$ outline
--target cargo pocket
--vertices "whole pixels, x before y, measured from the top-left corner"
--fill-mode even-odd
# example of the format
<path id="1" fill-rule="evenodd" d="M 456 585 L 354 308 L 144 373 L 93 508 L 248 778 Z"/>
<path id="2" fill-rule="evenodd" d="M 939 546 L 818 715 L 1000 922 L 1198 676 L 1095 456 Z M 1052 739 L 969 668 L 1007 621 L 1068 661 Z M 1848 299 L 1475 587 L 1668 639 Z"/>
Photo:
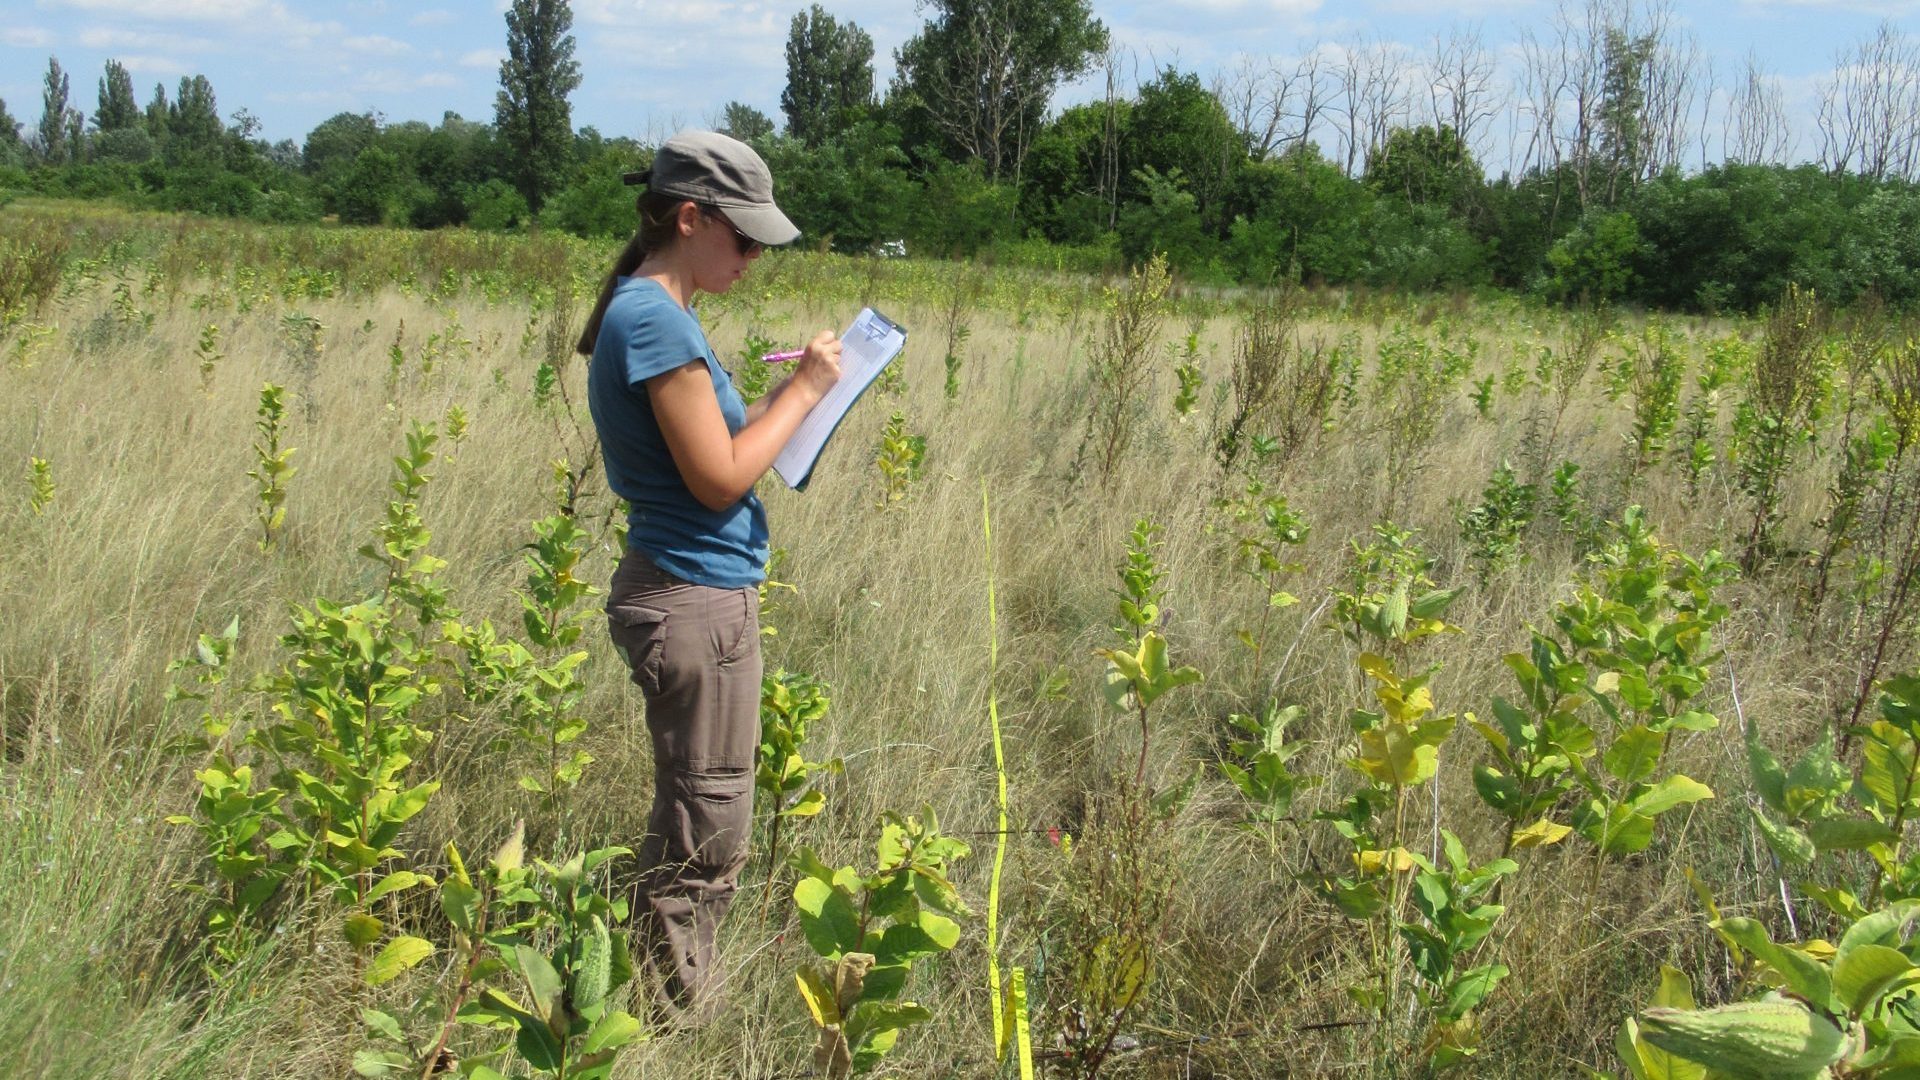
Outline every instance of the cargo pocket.
<path id="1" fill-rule="evenodd" d="M 637 604 L 624 604 L 608 609 L 610 635 L 615 646 L 628 666 L 632 680 L 648 697 L 660 694 L 662 658 L 668 631 L 666 611 Z"/>
<path id="2" fill-rule="evenodd" d="M 749 771 L 721 771 L 679 774 L 674 780 L 682 832 L 680 840 L 690 869 L 697 879 L 729 891 L 747 860 L 749 835 L 752 827 L 753 774 Z"/>

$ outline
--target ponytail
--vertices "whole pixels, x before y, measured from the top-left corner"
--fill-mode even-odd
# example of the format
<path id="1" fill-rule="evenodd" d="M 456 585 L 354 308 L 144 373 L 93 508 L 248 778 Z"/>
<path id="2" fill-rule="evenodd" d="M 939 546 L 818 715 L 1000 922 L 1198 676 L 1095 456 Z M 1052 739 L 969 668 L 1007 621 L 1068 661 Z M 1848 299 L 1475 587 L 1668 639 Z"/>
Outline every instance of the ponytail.
<path id="1" fill-rule="evenodd" d="M 576 353 L 592 356 L 604 316 L 620 278 L 633 276 L 648 254 L 668 248 L 677 239 L 678 208 L 687 200 L 648 190 L 638 197 L 636 207 L 640 217 L 640 226 L 617 258 L 600 291 L 596 304 L 576 345 Z"/>

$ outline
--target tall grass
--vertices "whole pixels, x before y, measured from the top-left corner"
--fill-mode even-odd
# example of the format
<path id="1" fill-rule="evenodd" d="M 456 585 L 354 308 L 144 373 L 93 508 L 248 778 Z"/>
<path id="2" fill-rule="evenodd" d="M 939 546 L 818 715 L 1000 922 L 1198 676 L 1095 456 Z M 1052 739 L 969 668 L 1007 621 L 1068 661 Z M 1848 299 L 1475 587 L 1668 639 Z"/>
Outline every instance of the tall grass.
<path id="1" fill-rule="evenodd" d="M 534 402 L 554 289 L 587 290 L 610 255 L 566 240 L 268 229 L 16 205 L 0 211 L 0 227 L 45 230 L 70 245 L 59 283 L 0 337 L 0 597 L 0 750 L 0 1034 L 22 1076 L 341 1076 L 361 1034 L 342 987 L 300 923 L 220 984 L 195 962 L 196 899 L 169 886 L 196 874 L 190 838 L 162 821 L 190 805 L 195 762 L 161 752 L 186 721 L 165 707 L 166 663 L 238 615 L 242 672 L 271 667 L 288 602 L 370 589 L 376 570 L 353 555 L 380 514 L 406 422 L 465 409 L 471 432 L 440 461 L 422 506 L 448 586 L 469 617 L 517 622 L 518 548 L 555 504 L 551 459 L 571 453 L 561 400 Z M 1209 680 L 1157 708 L 1148 784 L 1167 787 L 1219 752 L 1228 715 L 1273 694 L 1306 710 L 1292 734 L 1313 744 L 1293 767 L 1333 779 L 1301 797 L 1278 846 L 1237 828 L 1233 789 L 1209 780 L 1169 825 L 1176 889 L 1152 993 L 1130 1020 L 1146 1050 L 1115 1061 L 1142 1075 L 1409 1074 L 1372 1058 L 1344 991 L 1365 965 L 1352 932 L 1301 881 L 1339 851 L 1311 815 L 1337 801 L 1344 712 L 1361 692 L 1348 646 L 1320 626 L 1350 538 L 1364 536 L 1385 490 L 1451 585 L 1474 579 L 1457 520 L 1502 457 L 1521 458 L 1532 415 L 1549 414 L 1552 457 L 1579 462 L 1597 515 L 1642 502 L 1664 538 L 1692 550 L 1738 543 L 1750 511 L 1725 468 L 1710 469 L 1690 499 L 1673 465 L 1632 472 L 1619 451 L 1634 417 L 1577 379 L 1500 391 L 1485 421 L 1467 399 L 1471 376 L 1424 404 L 1434 436 L 1388 454 L 1379 439 L 1404 396 L 1371 397 L 1371 359 L 1392 335 L 1429 335 L 1434 319 L 1479 342 L 1474 376 L 1532 370 L 1541 347 L 1573 338 L 1560 314 L 1499 300 L 1468 304 L 1331 292 L 1294 298 L 1301 340 L 1349 340 L 1369 364 L 1351 406 L 1336 398 L 1274 485 L 1313 525 L 1293 608 L 1276 612 L 1260 670 L 1233 633 L 1260 617 L 1217 530 L 1213 499 L 1229 492 L 1210 435 L 1232 425 L 1234 361 L 1248 298 L 1174 299 L 1209 316 L 1195 354 L 1215 392 L 1199 423 L 1175 423 L 1170 365 L 1139 393 L 1135 425 L 1104 485 L 1070 469 L 1087 413 L 1090 340 L 1098 333 L 1100 282 L 1007 270 L 983 273 L 960 398 L 944 409 L 945 371 L 926 347 L 908 349 L 900 405 L 926 427 L 923 477 L 893 512 L 876 512 L 872 446 L 894 404 L 869 400 L 850 416 L 803 495 L 762 484 L 790 583 L 768 660 L 830 683 L 834 708 L 808 748 L 848 766 L 807 838 L 830 862 L 866 862 L 877 811 L 932 804 L 946 830 L 983 845 L 998 831 L 978 495 L 983 477 L 993 490 L 1000 714 L 1012 817 L 999 915 L 1001 964 L 1027 968 L 1043 1055 L 1072 964 L 1048 930 L 1062 910 L 1060 855 L 1047 830 L 1079 833 L 1081 806 L 1138 746 L 1129 724 L 1103 704 L 1095 648 L 1108 634 L 1111 569 L 1136 518 L 1162 526 L 1166 636 Z M 1737 736 L 1724 730 L 1679 742 L 1679 762 L 1723 794 L 1642 857 L 1608 862 L 1597 930 L 1570 921 L 1591 864 L 1572 845 L 1530 854 L 1497 938 L 1515 977 L 1488 1004 L 1476 1076 L 1575 1075 L 1577 1062 L 1608 1067 L 1613 1028 L 1665 961 L 1702 973 L 1714 951 L 1681 870 L 1694 868 L 1726 909 L 1777 910 L 1778 887 L 1738 808 L 1744 782 Z M 778 905 L 768 919 L 743 904 L 721 934 L 732 994 L 716 1024 L 635 1048 L 620 1076 L 801 1076 L 811 1036 L 790 976 L 805 950 Z M 799 340 L 866 299 L 912 328 L 941 325 L 951 269 L 783 253 L 702 311 L 721 356 L 737 356 L 750 328 Z M 1796 568 L 1777 565 L 1742 583 L 1727 645 L 1747 718 L 1783 748 L 1814 731 L 1852 670 L 1798 621 Z M 1434 643 L 1448 709 L 1480 710 L 1507 682 L 1499 660 L 1543 620 L 1581 559 L 1580 541 L 1541 521 L 1522 538 L 1523 559 L 1471 587 L 1448 616 L 1468 632 Z M 652 776 L 639 704 L 602 634 L 589 633 L 588 768 L 568 829 L 595 842 L 634 843 L 645 824 Z M 531 808 L 480 724 L 448 727 L 430 753 L 446 785 L 402 841 L 427 867 L 448 838 L 482 850 Z M 978 933 L 913 986 L 937 1017 L 889 1060 L 903 1076 L 994 1074 Z M 250 440 L 259 385 L 288 386 L 285 444 L 299 449 L 277 550 L 257 551 Z M 1483 858 L 1500 843 L 1470 784 L 1473 750 L 1454 742 L 1418 829 L 1452 828 Z M 1810 469 L 1789 475 L 1781 492 L 1782 537 L 1811 536 L 1822 485 Z M 581 517 L 602 539 L 583 574 L 610 574 L 610 500 L 595 472 L 578 495 Z M 51 461 L 59 490 L 41 515 L 28 508 L 27 460 Z M 456 323 L 471 346 L 420 370 L 427 336 Z M 214 322 L 226 357 L 204 391 L 194 344 Z M 1754 327 L 1696 323 L 1673 329 L 1692 365 L 1707 337 Z M 290 341 L 284 319 L 297 313 L 321 325 L 317 358 Z M 992 859 L 961 864 L 962 891 L 981 909 Z M 559 375 L 577 403 L 585 371 L 570 360 Z M 118 283 L 151 325 L 115 310 Z M 396 334 L 407 363 L 387 393 Z M 1724 675 L 1708 695 L 1731 716 Z M 26 333 L 45 339 L 10 361 Z"/>

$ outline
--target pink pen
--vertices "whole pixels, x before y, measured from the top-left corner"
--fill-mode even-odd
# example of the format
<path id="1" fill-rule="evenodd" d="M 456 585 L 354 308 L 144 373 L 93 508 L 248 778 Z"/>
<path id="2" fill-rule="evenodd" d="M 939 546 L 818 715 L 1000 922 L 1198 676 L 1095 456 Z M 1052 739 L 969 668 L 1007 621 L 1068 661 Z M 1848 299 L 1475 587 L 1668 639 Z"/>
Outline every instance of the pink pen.
<path id="1" fill-rule="evenodd" d="M 804 349 L 784 351 L 765 354 L 761 357 L 762 361 L 770 364 L 787 362 L 801 358 L 805 353 Z"/>

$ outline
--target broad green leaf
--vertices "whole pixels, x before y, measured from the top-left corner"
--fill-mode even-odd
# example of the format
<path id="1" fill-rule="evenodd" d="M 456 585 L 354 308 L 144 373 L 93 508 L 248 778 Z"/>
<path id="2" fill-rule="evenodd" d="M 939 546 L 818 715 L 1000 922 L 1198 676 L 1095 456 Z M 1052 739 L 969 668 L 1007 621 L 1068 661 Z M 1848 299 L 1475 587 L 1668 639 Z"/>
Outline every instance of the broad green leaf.
<path id="1" fill-rule="evenodd" d="M 370 1030 L 396 1043 L 405 1043 L 402 1031 L 396 1019 L 389 1014 L 370 1008 L 362 1008 L 361 1013 L 362 1020 Z"/>
<path id="2" fill-rule="evenodd" d="M 517 1032 L 515 1047 L 528 1064 L 539 1070 L 558 1073 L 564 1059 L 564 1048 L 545 1022 L 528 1024 L 522 1023 Z"/>
<path id="3" fill-rule="evenodd" d="M 1631 801 L 1635 811 L 1649 817 L 1656 817 L 1676 806 L 1714 797 L 1710 788 L 1683 775 L 1676 774 L 1664 778 L 1649 789 Z"/>
<path id="4" fill-rule="evenodd" d="M 1769 848 L 1783 863 L 1793 866 L 1803 866 L 1811 862 L 1816 853 L 1816 844 L 1802 831 L 1792 826 L 1779 823 L 1763 808 L 1763 805 L 1750 805 L 1748 809 Z"/>
<path id="5" fill-rule="evenodd" d="M 922 910 L 917 921 L 919 926 L 936 945 L 943 949 L 951 949 L 956 945 L 960 937 L 960 927 L 955 921 L 932 911 Z"/>
<path id="6" fill-rule="evenodd" d="M 1806 828 L 1813 845 L 1821 851 L 1852 850 L 1863 850 L 1876 844 L 1893 842 L 1898 837 L 1888 825 L 1865 818 L 1832 818 L 1813 822 Z"/>
<path id="7" fill-rule="evenodd" d="M 421 885 L 431 885 L 435 882 L 430 876 L 406 870 L 399 870 L 388 875 L 380 881 L 368 892 L 365 901 L 369 903 L 387 894 Z"/>
<path id="8" fill-rule="evenodd" d="M 1870 1017 L 1879 998 L 1890 989 L 1920 982 L 1920 970 L 1901 951 L 1879 944 L 1861 944 L 1836 955 L 1832 975 L 1833 993 L 1850 1014 L 1865 1018 Z"/>
<path id="9" fill-rule="evenodd" d="M 377 917 L 363 913 L 355 913 L 345 918 L 342 929 L 346 940 L 357 948 L 369 948 L 384 934 L 384 925 Z"/>
<path id="10" fill-rule="evenodd" d="M 1636 783 L 1651 776 L 1663 751 L 1664 736 L 1651 730 L 1644 725 L 1637 725 L 1619 734 L 1603 757 L 1603 764 L 1609 774 L 1628 784 Z"/>
<path id="11" fill-rule="evenodd" d="M 1684 972 L 1664 963 L 1661 968 L 1661 982 L 1648 1004 L 1652 1005 L 1687 1010 L 1697 1008 L 1689 977 Z"/>
<path id="12" fill-rule="evenodd" d="M 826 796 L 818 789 L 810 789 L 797 801 L 779 812 L 783 817 L 808 817 L 816 815 L 822 811 L 826 804 Z"/>
<path id="13" fill-rule="evenodd" d="M 1902 935 L 1907 925 L 1920 911 L 1920 901 L 1901 900 L 1854 920 L 1842 936 L 1837 947 L 1839 954 L 1866 944 L 1897 946 L 1903 944 Z"/>
<path id="14" fill-rule="evenodd" d="M 407 1068 L 411 1063 L 411 1059 L 397 1052 L 368 1049 L 359 1049 L 353 1054 L 352 1069 L 356 1075 L 369 1078 L 380 1078 L 394 1075 Z"/>
<path id="15" fill-rule="evenodd" d="M 470 934 L 476 930 L 482 898 L 478 890 L 470 884 L 450 876 L 440 887 L 439 894 L 441 908 L 449 923 L 462 932 Z"/>
<path id="16" fill-rule="evenodd" d="M 1893 816 L 1914 797 L 1913 786 L 1915 746 L 1911 737 L 1883 721 L 1875 720 L 1870 728 L 1870 736 L 1864 743 L 1859 785 L 1872 798 L 1878 809 L 1888 816 Z"/>
<path id="17" fill-rule="evenodd" d="M 1756 727 L 1749 726 L 1745 739 L 1747 747 L 1750 773 L 1756 790 L 1767 807 L 1777 813 L 1783 814 L 1787 813 L 1785 802 L 1785 773 L 1776 756 L 1760 741 Z"/>
<path id="18" fill-rule="evenodd" d="M 1718 920 L 1712 925 L 1721 936 L 1746 951 L 1777 974 L 1787 988 L 1806 1001 L 1823 1010 L 1832 1010 L 1834 1001 L 1832 977 L 1825 966 L 1799 950 L 1772 942 L 1763 924 L 1748 918 L 1737 917 Z"/>
<path id="19" fill-rule="evenodd" d="M 366 971 L 365 980 L 370 985 L 377 986 L 386 983 L 430 956 L 434 951 L 434 944 L 424 939 L 402 934 L 390 941 L 373 960 Z"/>
<path id="20" fill-rule="evenodd" d="M 514 949 L 514 962 L 529 990 L 534 1012 L 541 1020 L 550 1024 L 557 1008 L 561 1005 L 564 993 L 564 985 L 560 976 L 546 955 L 528 945 L 516 945 Z"/>
<path id="21" fill-rule="evenodd" d="M 797 881 L 794 887 L 794 898 L 808 942 L 817 954 L 830 960 L 838 958 L 841 954 L 858 949 L 860 945 L 859 919 L 845 893 L 833 886 L 812 876 Z"/>
<path id="22" fill-rule="evenodd" d="M 583 1047 L 584 1053 L 591 1055 L 646 1040 L 646 1036 L 639 1021 L 623 1010 L 614 1009 L 609 1011 L 590 1028 Z"/>

